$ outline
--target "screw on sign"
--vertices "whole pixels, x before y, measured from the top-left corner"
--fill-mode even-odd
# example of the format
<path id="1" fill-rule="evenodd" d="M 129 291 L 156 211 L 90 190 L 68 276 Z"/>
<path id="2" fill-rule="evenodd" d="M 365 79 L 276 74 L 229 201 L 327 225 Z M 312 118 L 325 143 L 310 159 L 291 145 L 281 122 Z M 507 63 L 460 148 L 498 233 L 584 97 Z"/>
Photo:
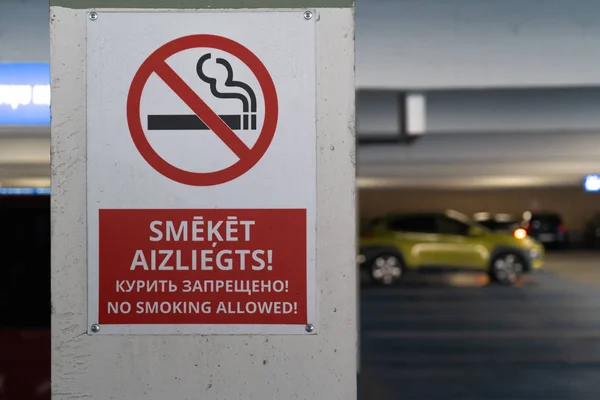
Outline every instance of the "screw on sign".
<path id="1" fill-rule="evenodd" d="M 127 99 L 127 118 L 131 135 L 135 145 L 142 156 L 156 171 L 168 178 L 183 184 L 194 186 L 209 186 L 222 184 L 235 179 L 247 172 L 263 157 L 270 145 L 275 133 L 278 117 L 278 102 L 276 89 L 268 70 L 256 55 L 239 43 L 221 36 L 209 35 L 192 35 L 176 39 L 160 47 L 143 62 L 133 79 Z M 245 93 L 223 93 L 218 90 L 216 79 L 211 78 L 204 73 L 204 63 L 213 56 L 209 51 L 199 59 L 196 65 L 196 72 L 200 80 L 209 85 L 213 96 L 220 99 L 236 98 L 242 101 L 242 114 L 217 115 L 205 102 L 166 62 L 168 58 L 180 52 L 194 48 L 205 48 L 223 51 L 242 61 L 256 77 L 264 98 L 264 119 L 261 131 L 255 144 L 250 148 L 238 137 L 234 130 L 257 130 L 257 103 L 255 91 L 251 86 L 244 82 L 234 80 L 232 64 L 224 58 L 217 58 L 216 62 L 227 70 L 226 87 L 239 89 Z M 148 130 L 210 130 L 237 156 L 238 161 L 228 167 L 217 171 L 205 172 L 192 172 L 173 165 L 161 157 L 151 145 L 142 126 L 142 118 L 147 118 Z M 192 110 L 194 114 L 182 115 L 154 114 L 142 116 L 140 110 L 142 92 L 152 73 L 158 75 L 175 94 Z"/>

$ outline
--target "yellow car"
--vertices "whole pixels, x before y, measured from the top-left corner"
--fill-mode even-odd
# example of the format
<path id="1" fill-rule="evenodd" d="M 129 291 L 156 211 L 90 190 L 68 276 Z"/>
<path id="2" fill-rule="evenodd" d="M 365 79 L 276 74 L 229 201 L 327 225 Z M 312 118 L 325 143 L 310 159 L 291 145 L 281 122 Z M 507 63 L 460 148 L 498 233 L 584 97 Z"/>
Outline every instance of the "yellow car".
<path id="1" fill-rule="evenodd" d="M 522 274 L 543 267 L 544 247 L 534 239 L 528 236 L 524 229 L 517 229 L 513 232 L 505 233 L 494 232 L 472 221 L 464 215 L 454 211 L 450 211 L 443 213 L 429 213 L 394 215 L 388 215 L 372 220 L 366 231 L 361 235 L 360 244 L 359 265 L 377 284 L 390 285 L 400 280 L 408 270 L 426 271 L 430 269 L 441 270 L 464 270 L 488 272 L 494 281 L 504 284 L 514 284 Z"/>

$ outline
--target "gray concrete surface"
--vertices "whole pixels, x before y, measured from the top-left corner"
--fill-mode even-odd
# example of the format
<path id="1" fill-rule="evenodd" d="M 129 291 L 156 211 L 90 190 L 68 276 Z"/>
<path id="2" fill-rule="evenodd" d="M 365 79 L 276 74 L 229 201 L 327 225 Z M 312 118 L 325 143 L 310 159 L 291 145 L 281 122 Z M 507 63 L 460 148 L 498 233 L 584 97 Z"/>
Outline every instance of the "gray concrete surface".
<path id="1" fill-rule="evenodd" d="M 600 398 L 600 253 L 557 253 L 549 255 L 548 264 L 544 271 L 531 275 L 517 287 L 489 285 L 484 277 L 454 276 L 450 279 L 437 277 L 414 278 L 402 285 L 388 289 L 365 287 L 361 299 L 361 331 L 362 370 L 359 389 L 360 399 L 449 400 L 591 400 Z"/>
<path id="2" fill-rule="evenodd" d="M 545 270 L 555 273 L 570 280 L 590 285 L 594 285 L 600 288 L 600 251 L 567 251 L 561 252 L 549 253 L 548 260 Z"/>

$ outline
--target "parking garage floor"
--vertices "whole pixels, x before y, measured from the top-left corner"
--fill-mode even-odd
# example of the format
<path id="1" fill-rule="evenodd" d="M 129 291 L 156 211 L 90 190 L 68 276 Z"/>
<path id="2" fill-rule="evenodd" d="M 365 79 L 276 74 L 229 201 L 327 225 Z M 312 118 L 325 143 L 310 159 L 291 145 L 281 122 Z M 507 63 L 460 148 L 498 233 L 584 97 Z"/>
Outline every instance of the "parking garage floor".
<path id="1" fill-rule="evenodd" d="M 360 399 L 445 400 L 590 400 L 600 398 L 600 253 L 562 253 L 548 255 L 548 266 L 542 271 L 528 277 L 517 287 L 488 286 L 484 276 L 414 277 L 396 288 L 363 287 L 361 299 L 361 350 Z"/>

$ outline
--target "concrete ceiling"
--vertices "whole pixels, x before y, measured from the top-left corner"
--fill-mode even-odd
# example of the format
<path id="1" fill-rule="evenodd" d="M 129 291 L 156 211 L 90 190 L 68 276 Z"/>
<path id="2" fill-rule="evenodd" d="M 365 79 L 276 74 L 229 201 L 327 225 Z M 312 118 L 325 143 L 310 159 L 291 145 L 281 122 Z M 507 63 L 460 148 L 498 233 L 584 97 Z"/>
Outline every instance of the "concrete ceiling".
<path id="1" fill-rule="evenodd" d="M 581 186 L 585 174 L 600 173 L 600 158 L 596 154 L 600 146 L 600 133 L 573 133 L 508 133 L 501 135 L 426 135 L 410 145 L 381 145 L 360 147 L 357 152 L 358 184 L 360 188 L 389 187 L 467 189 L 522 188 L 560 186 Z M 50 142 L 48 129 L 31 130 L 1 128 L 0 133 L 0 187 L 48 187 L 50 180 Z"/>
<path id="2" fill-rule="evenodd" d="M 358 182 L 360 187 L 409 187 L 420 188 L 473 189 L 512 188 L 561 186 L 582 187 L 584 175 L 600 173 L 600 158 L 598 154 L 600 147 L 600 132 L 511 132 L 493 134 L 425 135 L 411 144 L 365 146 L 358 149 Z"/>

